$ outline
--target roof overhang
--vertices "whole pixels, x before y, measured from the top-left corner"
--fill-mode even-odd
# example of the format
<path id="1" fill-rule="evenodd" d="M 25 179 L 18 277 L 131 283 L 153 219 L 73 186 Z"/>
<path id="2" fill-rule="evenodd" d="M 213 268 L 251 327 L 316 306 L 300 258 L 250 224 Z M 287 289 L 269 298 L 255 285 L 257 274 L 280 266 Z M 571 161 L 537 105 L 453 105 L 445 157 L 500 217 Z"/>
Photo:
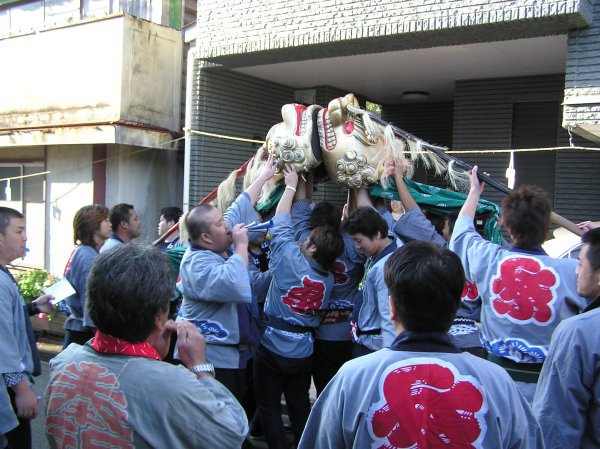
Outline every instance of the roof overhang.
<path id="1" fill-rule="evenodd" d="M 557 74 L 565 72 L 567 49 L 567 34 L 560 35 L 447 46 L 347 56 L 241 67 L 234 70 L 248 75 L 299 89 L 329 85 L 348 92 L 359 93 L 372 101 L 384 104 L 402 103 L 404 91 L 421 91 L 428 92 L 428 102 L 453 101 L 456 81 L 461 80 Z"/>
<path id="2" fill-rule="evenodd" d="M 593 7 L 588 0 L 575 1 L 559 1 L 535 4 L 525 7 L 517 2 L 499 2 L 483 11 L 473 11 L 463 14 L 431 14 L 427 19 L 418 17 L 406 21 L 399 17 L 394 25 L 384 23 L 361 27 L 353 24 L 350 30 L 340 27 L 329 30 L 294 28 L 295 32 L 282 36 L 272 36 L 270 26 L 263 30 L 252 30 L 252 35 L 230 35 L 207 35 L 215 30 L 203 26 L 203 15 L 199 16 L 198 28 L 199 38 L 199 58 L 229 68 L 233 68 L 286 62 L 408 50 L 502 41 L 565 34 L 573 30 L 588 27 L 593 21 Z M 460 12 L 459 6 L 454 12 Z"/>

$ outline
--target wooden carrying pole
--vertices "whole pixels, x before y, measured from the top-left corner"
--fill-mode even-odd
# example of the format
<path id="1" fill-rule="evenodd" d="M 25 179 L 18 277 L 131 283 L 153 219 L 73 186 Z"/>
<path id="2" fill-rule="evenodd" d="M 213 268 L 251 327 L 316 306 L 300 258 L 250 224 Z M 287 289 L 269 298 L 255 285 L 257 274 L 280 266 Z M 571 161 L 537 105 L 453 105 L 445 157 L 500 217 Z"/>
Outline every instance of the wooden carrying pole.
<path id="1" fill-rule="evenodd" d="M 577 226 L 577 225 L 553 211 L 551 211 L 550 220 L 557 225 L 561 226 L 579 236 L 583 235 L 584 231 Z M 487 184 L 505 194 L 509 194 L 513 191 L 508 187 L 478 170 L 477 174 L 479 180 Z M 466 171 L 472 170 L 472 167 L 465 163 L 454 158 L 435 148 L 431 148 L 431 150 L 446 160 L 449 158 L 454 161 L 455 165 L 458 165 L 462 169 Z"/>
<path id="2" fill-rule="evenodd" d="M 447 148 L 429 144 L 423 141 L 425 150 L 430 150 L 446 162 L 453 162 L 455 166 L 468 172 L 472 171 L 472 167 L 464 162 L 446 153 Z M 552 222 L 561 226 L 573 233 L 579 236 L 583 235 L 584 231 L 577 226 L 577 225 L 553 211 L 552 210 L 550 218 Z M 383 126 L 391 126 L 396 136 L 416 142 L 421 140 L 409 133 L 384 121 L 380 118 L 368 112 L 369 118 Z M 478 179 L 505 194 L 513 192 L 510 188 L 499 182 L 484 174 L 482 169 L 477 171 Z"/>

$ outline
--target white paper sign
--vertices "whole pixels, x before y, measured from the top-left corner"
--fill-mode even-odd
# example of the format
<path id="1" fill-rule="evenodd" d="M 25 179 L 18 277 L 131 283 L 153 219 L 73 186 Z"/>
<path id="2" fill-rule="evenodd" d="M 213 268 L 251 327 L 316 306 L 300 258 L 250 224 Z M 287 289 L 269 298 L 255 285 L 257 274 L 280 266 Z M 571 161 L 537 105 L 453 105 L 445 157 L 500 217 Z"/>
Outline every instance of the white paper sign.
<path id="1" fill-rule="evenodd" d="M 53 295 L 54 299 L 49 302 L 54 305 L 55 305 L 66 298 L 76 293 L 74 289 L 67 279 L 63 277 L 63 279 L 44 290 L 44 294 Z"/>

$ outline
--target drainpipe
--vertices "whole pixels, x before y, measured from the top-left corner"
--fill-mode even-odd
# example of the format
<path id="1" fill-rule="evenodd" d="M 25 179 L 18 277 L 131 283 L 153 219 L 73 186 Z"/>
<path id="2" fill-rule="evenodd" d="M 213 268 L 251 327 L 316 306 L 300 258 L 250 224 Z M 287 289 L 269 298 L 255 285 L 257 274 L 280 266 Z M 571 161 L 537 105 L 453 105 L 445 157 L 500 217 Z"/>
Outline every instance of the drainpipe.
<path id="1" fill-rule="evenodd" d="M 191 145 L 192 135 L 189 130 L 191 129 L 192 123 L 192 108 L 193 94 L 194 68 L 196 49 L 193 45 L 188 51 L 187 58 L 186 89 L 185 110 L 185 134 L 184 157 L 183 202 L 183 211 L 188 213 L 189 207 L 190 195 L 189 191 L 191 163 Z"/>

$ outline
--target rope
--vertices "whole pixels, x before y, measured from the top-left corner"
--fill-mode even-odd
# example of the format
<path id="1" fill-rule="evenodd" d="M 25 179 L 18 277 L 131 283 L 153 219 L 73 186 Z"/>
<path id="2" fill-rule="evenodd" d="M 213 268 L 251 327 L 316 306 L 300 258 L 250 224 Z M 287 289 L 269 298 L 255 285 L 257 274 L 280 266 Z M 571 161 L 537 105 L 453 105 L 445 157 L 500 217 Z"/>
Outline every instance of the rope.
<path id="1" fill-rule="evenodd" d="M 123 158 L 128 157 L 139 154 L 139 153 L 151 150 L 153 148 L 142 148 L 142 149 L 134 151 L 128 155 L 121 155 L 103 159 L 97 160 L 90 164 L 86 164 L 75 167 L 75 169 L 81 169 L 92 166 L 99 163 L 106 162 L 111 160 Z M 32 174 L 4 178 L 0 178 L 0 182 L 7 181 L 17 180 L 31 177 L 40 176 L 53 173 L 55 174 L 67 171 L 71 172 L 73 169 L 63 170 L 45 171 L 41 172 Z M 180 140 L 185 139 L 186 136 L 182 136 L 182 137 L 170 140 L 166 142 L 161 143 L 160 146 L 162 146 L 179 141 Z M 21 165 L 17 163 L 19 162 L 15 162 L 16 165 Z"/>
<path id="2" fill-rule="evenodd" d="M 501 153 L 522 152 L 520 153 L 533 152 L 558 151 L 565 150 L 600 151 L 600 148 L 589 147 L 567 146 L 561 147 L 534 148 L 518 149 L 501 149 L 479 150 L 455 150 L 445 151 L 445 153 L 450 154 L 479 154 L 483 155 L 493 153 Z"/>
<path id="3" fill-rule="evenodd" d="M 484 154 L 499 153 L 522 152 L 538 152 L 549 151 L 572 150 L 600 151 L 600 148 L 571 146 L 563 146 L 559 147 L 532 148 L 512 149 L 466 150 L 445 150 L 445 153 L 450 154 Z M 201 135 L 221 139 L 262 144 L 266 143 L 264 141 L 239 137 L 221 134 L 195 130 L 184 128 L 184 131 L 191 133 L 189 134 Z M 404 154 L 410 154 L 410 151 L 404 151 Z M 422 153 L 426 153 L 428 151 L 421 151 Z"/>
<path id="4" fill-rule="evenodd" d="M 231 136 L 220 134 L 206 132 L 202 131 L 192 130 L 187 128 L 183 128 L 184 132 L 188 132 L 192 134 L 206 136 L 211 137 L 228 140 L 261 144 L 265 144 L 265 141 L 258 140 L 239 137 Z"/>
<path id="5" fill-rule="evenodd" d="M 3 181 L 19 179 L 22 179 L 37 176 L 48 174 L 53 172 L 49 171 L 43 171 L 45 172 L 41 172 L 27 175 L 17 176 L 19 177 L 2 178 L 1 177 L 0 182 Z M 19 165 L 21 164 L 16 164 Z"/>
<path id="6" fill-rule="evenodd" d="M 474 150 L 444 150 L 445 154 L 454 155 L 476 154 L 483 155 L 509 153 L 529 153 L 570 150 L 579 151 L 600 151 L 600 148 L 572 146 L 561 146 L 559 147 L 529 148 L 513 149 L 496 149 Z M 183 130 L 186 134 L 185 136 L 162 143 L 161 146 L 176 142 L 187 137 L 187 133 L 195 135 L 200 135 L 220 139 L 259 144 L 265 144 L 265 141 L 240 137 L 183 128 Z M 29 177 L 45 175 L 52 173 L 58 173 L 55 171 L 45 171 L 43 172 L 7 178 L 1 178 L 0 182 L 21 179 Z M 122 157 L 121 155 L 116 157 L 96 161 L 91 164 L 81 166 L 77 168 L 84 168 L 92 165 L 96 163 L 104 162 L 113 159 Z M 151 149 L 147 148 L 138 151 L 132 154 L 134 154 Z M 408 151 L 404 151 L 404 154 L 412 154 Z M 419 153 L 427 153 L 427 151 L 422 151 Z"/>

